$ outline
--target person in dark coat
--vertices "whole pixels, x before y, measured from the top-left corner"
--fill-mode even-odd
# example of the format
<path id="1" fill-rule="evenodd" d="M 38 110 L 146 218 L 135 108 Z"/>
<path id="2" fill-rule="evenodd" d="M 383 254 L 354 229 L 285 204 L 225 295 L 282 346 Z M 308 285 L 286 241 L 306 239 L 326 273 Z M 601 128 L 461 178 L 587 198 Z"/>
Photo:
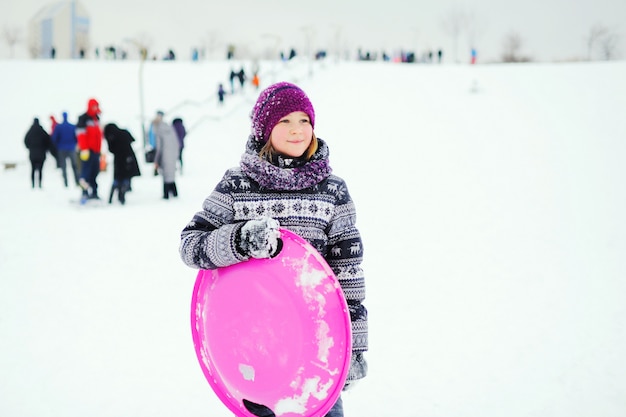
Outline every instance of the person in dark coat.
<path id="1" fill-rule="evenodd" d="M 29 151 L 29 157 L 31 164 L 31 180 L 32 188 L 35 188 L 35 178 L 37 173 L 39 188 L 42 188 L 42 172 L 47 152 L 51 152 L 53 148 L 50 136 L 43 128 L 40 124 L 38 118 L 34 118 L 33 123 L 26 134 L 24 142 L 26 147 Z"/>
<path id="2" fill-rule="evenodd" d="M 231 94 L 234 94 L 235 90 L 235 80 L 238 76 L 238 74 L 233 70 L 235 69 L 231 69 L 230 73 L 229 78 L 231 89 Z"/>
<path id="3" fill-rule="evenodd" d="M 63 121 L 55 127 L 51 137 L 53 143 L 57 151 L 57 161 L 60 169 L 61 169 L 65 187 L 68 187 L 67 170 L 67 160 L 69 159 L 74 176 L 75 184 L 78 185 L 79 174 L 77 164 L 77 157 L 76 150 L 77 146 L 76 129 L 75 125 L 69 122 L 67 112 L 63 112 Z"/>
<path id="4" fill-rule="evenodd" d="M 220 106 L 223 105 L 224 101 L 224 98 L 226 94 L 226 92 L 223 87 L 223 84 L 220 83 L 218 87 L 218 102 Z"/>
<path id="5" fill-rule="evenodd" d="M 237 74 L 237 77 L 240 83 L 240 86 L 243 92 L 244 85 L 247 78 L 244 70 L 242 66 L 240 70 Z"/>
<path id="6" fill-rule="evenodd" d="M 114 155 L 113 166 L 113 174 L 114 178 L 108 202 L 111 204 L 115 192 L 117 189 L 119 202 L 125 205 L 125 194 L 131 189 L 131 178 L 141 175 L 136 156 L 132 147 L 132 144 L 135 140 L 128 130 L 119 128 L 115 123 L 108 123 L 104 129 L 104 135 L 110 152 Z"/>
<path id="7" fill-rule="evenodd" d="M 183 167 L 183 162 L 182 155 L 184 147 L 184 141 L 187 133 L 182 118 L 176 118 L 172 121 L 172 125 L 177 135 L 178 140 L 179 144 L 179 156 L 180 172 L 182 175 Z"/>

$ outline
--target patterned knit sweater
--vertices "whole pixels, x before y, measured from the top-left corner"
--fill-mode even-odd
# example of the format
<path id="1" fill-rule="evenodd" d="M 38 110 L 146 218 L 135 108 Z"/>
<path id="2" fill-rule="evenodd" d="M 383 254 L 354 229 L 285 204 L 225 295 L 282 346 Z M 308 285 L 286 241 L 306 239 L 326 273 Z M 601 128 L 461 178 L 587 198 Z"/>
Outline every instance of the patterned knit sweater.
<path id="1" fill-rule="evenodd" d="M 180 249 L 181 259 L 190 267 L 201 269 L 213 269 L 234 264 L 249 259 L 238 252 L 236 241 L 239 230 L 246 221 L 262 216 L 268 216 L 278 220 L 281 226 L 303 237 L 322 254 L 337 277 L 343 290 L 349 307 L 352 324 L 353 364 L 348 377 L 349 382 L 366 376 L 366 364 L 361 354 L 368 349 L 367 309 L 361 304 L 365 297 L 364 275 L 361 267 L 363 248 L 360 235 L 355 225 L 356 219 L 355 208 L 344 181 L 331 173 L 328 157 L 329 151 L 325 142 L 318 138 L 318 150 L 310 160 L 288 159 L 278 156 L 269 161 L 263 160 L 258 156 L 259 144 L 250 137 L 239 167 L 229 169 L 211 194 L 205 199 L 202 210 L 198 212 L 182 231 Z M 354 364 L 354 355 L 364 362 L 360 367 Z"/>

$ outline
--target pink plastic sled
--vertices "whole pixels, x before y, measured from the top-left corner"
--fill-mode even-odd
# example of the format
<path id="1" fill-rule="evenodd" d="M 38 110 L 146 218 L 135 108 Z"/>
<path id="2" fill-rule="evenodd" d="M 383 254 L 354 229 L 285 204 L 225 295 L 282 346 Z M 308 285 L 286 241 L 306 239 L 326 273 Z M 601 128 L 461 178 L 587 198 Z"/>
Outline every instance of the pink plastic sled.
<path id="1" fill-rule="evenodd" d="M 343 293 L 333 272 L 320 254 L 304 239 L 285 229 L 281 229 L 282 250 L 274 259 L 254 259 L 217 270 L 201 270 L 198 274 L 192 299 L 191 320 L 194 345 L 200 365 L 208 382 L 218 397 L 236 416 L 251 417 L 259 415 L 258 408 L 269 409 L 277 416 L 290 416 L 323 417 L 338 399 L 346 379 L 350 363 L 351 341 L 350 317 Z"/>

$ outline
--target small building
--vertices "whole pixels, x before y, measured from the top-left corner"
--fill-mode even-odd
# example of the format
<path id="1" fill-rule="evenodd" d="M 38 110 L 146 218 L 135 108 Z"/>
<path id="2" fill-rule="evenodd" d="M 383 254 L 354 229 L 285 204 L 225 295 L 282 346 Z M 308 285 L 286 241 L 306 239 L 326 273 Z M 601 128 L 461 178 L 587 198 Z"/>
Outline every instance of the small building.
<path id="1" fill-rule="evenodd" d="M 29 24 L 29 52 L 32 58 L 51 58 L 68 59 L 84 57 L 90 45 L 89 35 L 90 29 L 90 20 L 85 8 L 76 0 L 65 0 L 49 4 L 42 8 L 31 20 Z"/>

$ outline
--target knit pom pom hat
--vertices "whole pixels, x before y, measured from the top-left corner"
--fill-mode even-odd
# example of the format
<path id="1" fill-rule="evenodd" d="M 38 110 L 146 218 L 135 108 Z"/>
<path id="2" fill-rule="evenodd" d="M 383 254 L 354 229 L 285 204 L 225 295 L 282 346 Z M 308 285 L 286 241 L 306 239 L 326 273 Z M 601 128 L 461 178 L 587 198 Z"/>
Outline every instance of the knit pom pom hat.
<path id="1" fill-rule="evenodd" d="M 262 91 L 251 113 L 252 125 L 252 135 L 256 141 L 264 144 L 268 141 L 272 130 L 277 123 L 285 116 L 296 111 L 301 111 L 307 114 L 310 119 L 311 126 L 314 127 L 315 117 L 314 109 L 309 99 L 302 89 L 294 84 L 287 82 L 279 82 L 268 87 Z"/>

